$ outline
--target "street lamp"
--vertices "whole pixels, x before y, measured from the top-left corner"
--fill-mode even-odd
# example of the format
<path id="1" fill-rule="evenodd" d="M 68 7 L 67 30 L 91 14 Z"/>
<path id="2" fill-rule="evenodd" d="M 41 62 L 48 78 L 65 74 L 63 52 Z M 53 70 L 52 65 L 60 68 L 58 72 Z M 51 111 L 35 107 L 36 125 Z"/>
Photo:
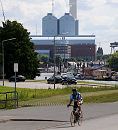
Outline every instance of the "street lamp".
<path id="1" fill-rule="evenodd" d="M 55 89 L 55 74 L 56 74 L 55 69 L 56 69 L 56 42 L 55 39 L 57 36 L 62 36 L 63 37 L 63 35 L 56 35 L 56 36 L 54 36 L 54 89 Z M 68 32 L 67 33 L 63 33 L 63 34 L 67 34 Z M 65 39 L 65 37 L 64 38 Z M 64 49 L 66 49 L 64 48 Z M 66 57 L 64 56 L 64 57 Z M 64 52 L 65 53 L 65 52 Z M 64 59 L 65 59 L 65 58 Z"/>
<path id="2" fill-rule="evenodd" d="M 2 61 L 3 73 L 3 87 L 4 85 L 4 42 L 10 41 L 15 39 L 17 38 L 11 38 L 9 39 L 3 40 L 2 43 Z"/>
<path id="3" fill-rule="evenodd" d="M 56 46 L 55 37 L 57 36 L 54 36 L 54 90 L 55 88 L 55 73 L 56 61 L 56 55 L 55 57 L 56 51 Z"/>

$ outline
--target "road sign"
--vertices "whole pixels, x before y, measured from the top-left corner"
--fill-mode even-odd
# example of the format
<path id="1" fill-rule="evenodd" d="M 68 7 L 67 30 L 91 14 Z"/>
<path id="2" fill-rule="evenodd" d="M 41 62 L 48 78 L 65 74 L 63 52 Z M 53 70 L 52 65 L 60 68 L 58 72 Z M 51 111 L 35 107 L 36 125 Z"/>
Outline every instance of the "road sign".
<path id="1" fill-rule="evenodd" d="M 14 72 L 18 72 L 18 63 L 14 63 Z"/>

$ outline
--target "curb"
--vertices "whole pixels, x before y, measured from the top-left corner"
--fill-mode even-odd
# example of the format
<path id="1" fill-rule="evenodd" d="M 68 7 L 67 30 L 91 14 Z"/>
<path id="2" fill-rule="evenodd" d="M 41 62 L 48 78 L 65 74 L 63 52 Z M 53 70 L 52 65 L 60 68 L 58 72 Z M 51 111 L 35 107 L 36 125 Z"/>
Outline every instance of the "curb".
<path id="1" fill-rule="evenodd" d="M 9 119 L 2 119 L 1 118 L 0 123 L 5 123 L 11 120 Z"/>

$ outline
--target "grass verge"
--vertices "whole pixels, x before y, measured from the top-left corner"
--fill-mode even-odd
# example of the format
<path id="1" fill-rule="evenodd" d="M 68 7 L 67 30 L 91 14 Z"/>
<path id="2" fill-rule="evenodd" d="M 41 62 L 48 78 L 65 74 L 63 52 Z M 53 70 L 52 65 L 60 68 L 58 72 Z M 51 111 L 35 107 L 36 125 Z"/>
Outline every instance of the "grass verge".
<path id="1" fill-rule="evenodd" d="M 71 87 L 66 87 L 68 88 L 58 89 L 48 89 L 50 90 L 44 89 L 33 89 L 21 88 L 17 88 L 17 92 L 19 93 L 19 105 L 22 106 L 37 106 L 56 105 L 67 104 L 69 100 L 69 96 L 71 93 Z M 101 87 L 101 86 L 97 88 L 89 87 L 82 87 L 78 88 L 78 91 L 81 92 L 85 103 L 96 103 L 109 102 L 113 102 L 118 101 L 118 86 L 112 87 L 105 86 Z M 8 87 L 2 87 L 1 85 L 0 90 L 0 92 L 14 91 L 14 88 Z M 3 95 L 0 95 L 0 99 L 3 99 Z"/>
<path id="2" fill-rule="evenodd" d="M 109 90 L 105 91 L 93 92 L 88 92 L 82 93 L 82 95 L 84 99 L 84 103 L 97 103 L 110 102 L 114 102 L 118 101 L 118 90 Z M 58 105 L 64 105 L 68 103 L 69 101 L 69 94 L 67 95 L 62 95 L 54 96 L 47 98 L 40 99 L 36 99 L 25 101 L 21 101 L 20 104 L 22 106 L 43 106 Z"/>

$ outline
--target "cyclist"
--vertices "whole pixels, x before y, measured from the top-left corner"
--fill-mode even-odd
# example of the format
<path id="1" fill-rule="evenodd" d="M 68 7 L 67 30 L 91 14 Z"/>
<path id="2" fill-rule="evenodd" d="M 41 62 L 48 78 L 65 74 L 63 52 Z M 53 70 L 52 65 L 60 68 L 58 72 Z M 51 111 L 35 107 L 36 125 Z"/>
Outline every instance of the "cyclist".
<path id="1" fill-rule="evenodd" d="M 74 112 L 77 110 L 78 107 L 78 112 L 82 112 L 81 107 L 81 106 L 83 103 L 83 99 L 81 95 L 77 90 L 78 89 L 74 88 L 72 89 L 72 93 L 70 97 L 70 101 L 68 105 L 66 106 L 69 107 L 70 106 L 73 101 L 74 101 L 74 108 L 73 106 Z"/>

